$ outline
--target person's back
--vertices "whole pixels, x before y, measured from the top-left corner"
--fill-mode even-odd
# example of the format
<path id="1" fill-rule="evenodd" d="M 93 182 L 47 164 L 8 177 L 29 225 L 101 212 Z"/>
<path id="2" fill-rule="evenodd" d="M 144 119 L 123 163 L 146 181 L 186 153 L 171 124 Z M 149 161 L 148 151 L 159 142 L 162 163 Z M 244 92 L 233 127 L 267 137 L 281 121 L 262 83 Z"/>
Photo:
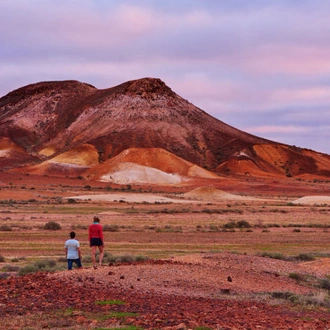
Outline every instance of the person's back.
<path id="1" fill-rule="evenodd" d="M 77 248 L 80 247 L 80 243 L 76 239 L 72 239 L 70 238 L 65 242 L 65 246 L 67 249 L 67 258 L 70 259 L 78 259 L 79 257 L 79 253 Z"/>
<path id="2" fill-rule="evenodd" d="M 102 261 L 104 253 L 104 242 L 102 225 L 100 223 L 100 219 L 96 216 L 95 217 L 94 215 L 93 222 L 88 228 L 88 237 L 91 249 L 92 249 L 92 260 L 94 269 L 96 269 L 97 268 L 96 263 L 96 249 L 98 248 L 100 252 L 99 260 L 99 264 L 102 265 Z"/>
<path id="3" fill-rule="evenodd" d="M 70 232 L 70 239 L 68 239 L 65 243 L 65 250 L 66 256 L 68 263 L 68 270 L 72 270 L 73 261 L 80 269 L 82 266 L 81 261 L 82 257 L 81 252 L 80 245 L 79 241 L 75 239 L 75 232 Z"/>
<path id="4" fill-rule="evenodd" d="M 99 238 L 103 240 L 103 233 L 101 224 L 93 222 L 89 227 L 89 240 L 93 238 Z"/>

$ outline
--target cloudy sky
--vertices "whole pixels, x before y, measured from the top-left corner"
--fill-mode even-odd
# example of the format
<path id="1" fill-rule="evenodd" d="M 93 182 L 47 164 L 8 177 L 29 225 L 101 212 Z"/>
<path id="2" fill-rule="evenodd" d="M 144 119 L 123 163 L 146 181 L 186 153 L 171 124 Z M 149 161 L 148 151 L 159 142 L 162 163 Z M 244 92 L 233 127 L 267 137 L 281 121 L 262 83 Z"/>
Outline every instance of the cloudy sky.
<path id="1" fill-rule="evenodd" d="M 173 91 L 218 119 L 244 131 L 269 139 L 330 154 L 330 0 L 4 0 L 0 0 L 0 96 L 25 85 L 40 81 L 73 79 L 89 83 L 100 89 L 112 87 L 126 81 L 146 77 L 156 77 L 162 79 Z"/>

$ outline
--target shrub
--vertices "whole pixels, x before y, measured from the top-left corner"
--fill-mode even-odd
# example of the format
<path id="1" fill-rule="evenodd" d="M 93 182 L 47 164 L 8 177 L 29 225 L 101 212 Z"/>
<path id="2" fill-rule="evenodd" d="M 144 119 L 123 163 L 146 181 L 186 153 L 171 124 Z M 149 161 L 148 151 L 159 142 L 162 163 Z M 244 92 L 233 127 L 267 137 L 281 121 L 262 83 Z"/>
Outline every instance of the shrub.
<path id="1" fill-rule="evenodd" d="M 69 204 L 73 204 L 78 202 L 74 199 L 72 198 L 69 198 L 68 201 Z"/>
<path id="2" fill-rule="evenodd" d="M 330 307 L 330 303 L 327 292 L 321 291 L 320 291 L 315 294 L 311 294 L 306 297 L 304 297 L 304 302 L 309 305 L 319 306 Z"/>
<path id="3" fill-rule="evenodd" d="M 54 260 L 38 260 L 33 264 L 29 264 L 19 269 L 18 274 L 19 276 L 23 276 L 30 273 L 35 273 L 39 271 L 45 271 L 50 272 L 55 271 L 56 261 Z"/>
<path id="4" fill-rule="evenodd" d="M 5 257 L 1 255 L 0 256 L 0 262 L 5 262 Z"/>
<path id="5" fill-rule="evenodd" d="M 0 227 L 0 231 L 12 231 L 12 228 L 10 226 L 6 225 L 1 225 Z"/>
<path id="6" fill-rule="evenodd" d="M 267 257 L 280 260 L 284 260 L 286 259 L 283 254 L 279 253 L 274 253 L 264 252 L 260 255 L 263 257 Z"/>
<path id="7" fill-rule="evenodd" d="M 122 255 L 124 256 L 119 256 L 116 260 L 117 262 L 126 263 L 134 262 L 135 261 L 135 257 L 131 255 Z"/>
<path id="8" fill-rule="evenodd" d="M 82 261 L 84 263 L 91 263 L 92 261 L 92 257 L 89 255 L 85 256 L 83 256 Z"/>
<path id="9" fill-rule="evenodd" d="M 51 230 L 60 230 L 61 228 L 60 224 L 54 221 L 50 221 L 48 222 L 44 225 L 44 229 Z"/>
<path id="10" fill-rule="evenodd" d="M 118 232 L 119 230 L 119 225 L 114 224 L 112 225 L 105 224 L 104 226 L 103 224 L 103 231 Z"/>
<path id="11" fill-rule="evenodd" d="M 38 260 L 34 263 L 35 265 L 35 266 L 41 270 L 43 269 L 47 269 L 54 268 L 56 266 L 57 262 L 54 260 Z"/>
<path id="12" fill-rule="evenodd" d="M 17 272 L 20 268 L 21 267 L 9 265 L 5 265 L 3 268 L 4 271 L 9 272 Z"/>
<path id="13" fill-rule="evenodd" d="M 302 253 L 295 257 L 296 260 L 303 261 L 311 261 L 316 260 L 314 259 L 316 258 L 311 255 L 306 254 Z"/>
<path id="14" fill-rule="evenodd" d="M 326 279 L 322 279 L 320 282 L 320 288 L 330 291 L 330 280 Z"/>
<path id="15" fill-rule="evenodd" d="M 237 227 L 240 228 L 251 228 L 251 226 L 249 222 L 245 220 L 241 220 L 237 222 Z"/>
<path id="16" fill-rule="evenodd" d="M 141 261 L 139 262 L 144 261 L 150 260 L 149 259 L 149 257 L 145 256 L 136 256 L 135 260 L 138 262 Z"/>
<path id="17" fill-rule="evenodd" d="M 299 281 L 305 280 L 304 279 L 303 275 L 302 275 L 298 273 L 290 273 L 289 276 L 290 279 L 293 279 Z"/>
<path id="18" fill-rule="evenodd" d="M 30 264 L 28 265 L 27 265 L 23 267 L 18 271 L 18 275 L 21 276 L 23 276 L 30 273 L 35 273 L 39 271 L 39 270 L 35 265 L 31 264 Z"/>
<path id="19" fill-rule="evenodd" d="M 288 300 L 292 302 L 296 302 L 298 298 L 298 296 L 291 292 L 286 292 L 288 291 L 281 292 L 282 291 L 278 292 L 273 292 L 272 295 L 273 298 L 280 299 Z"/>
<path id="20" fill-rule="evenodd" d="M 235 221 L 231 221 L 225 224 L 224 225 L 223 227 L 227 229 L 235 228 L 236 226 L 236 222 Z"/>

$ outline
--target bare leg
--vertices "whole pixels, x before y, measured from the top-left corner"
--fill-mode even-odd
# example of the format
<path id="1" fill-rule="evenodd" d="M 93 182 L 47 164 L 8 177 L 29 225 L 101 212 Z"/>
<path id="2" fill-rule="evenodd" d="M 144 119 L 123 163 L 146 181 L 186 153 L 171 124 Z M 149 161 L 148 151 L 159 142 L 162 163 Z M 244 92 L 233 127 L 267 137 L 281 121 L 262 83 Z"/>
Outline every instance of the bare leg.
<path id="1" fill-rule="evenodd" d="M 91 249 L 92 247 L 92 262 L 94 267 L 96 267 L 96 256 L 95 258 L 96 252 L 96 246 L 92 246 Z"/>
<path id="2" fill-rule="evenodd" d="M 97 247 L 99 248 L 100 253 L 99 260 L 99 264 L 102 265 L 102 262 L 104 254 L 104 247 L 102 246 Z"/>

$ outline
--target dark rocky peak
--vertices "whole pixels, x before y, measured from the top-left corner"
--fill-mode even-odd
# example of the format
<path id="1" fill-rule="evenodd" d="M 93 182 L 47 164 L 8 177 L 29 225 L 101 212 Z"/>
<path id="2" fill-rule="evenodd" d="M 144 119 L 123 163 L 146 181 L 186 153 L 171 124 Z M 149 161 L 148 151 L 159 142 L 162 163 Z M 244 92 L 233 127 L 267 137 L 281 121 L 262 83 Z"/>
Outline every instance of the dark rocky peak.
<path id="1" fill-rule="evenodd" d="M 132 80 L 118 86 L 118 92 L 131 96 L 139 96 L 146 99 L 150 98 L 154 98 L 156 96 L 168 96 L 173 97 L 176 95 L 161 79 L 157 78 L 140 78 L 142 79 Z"/>

